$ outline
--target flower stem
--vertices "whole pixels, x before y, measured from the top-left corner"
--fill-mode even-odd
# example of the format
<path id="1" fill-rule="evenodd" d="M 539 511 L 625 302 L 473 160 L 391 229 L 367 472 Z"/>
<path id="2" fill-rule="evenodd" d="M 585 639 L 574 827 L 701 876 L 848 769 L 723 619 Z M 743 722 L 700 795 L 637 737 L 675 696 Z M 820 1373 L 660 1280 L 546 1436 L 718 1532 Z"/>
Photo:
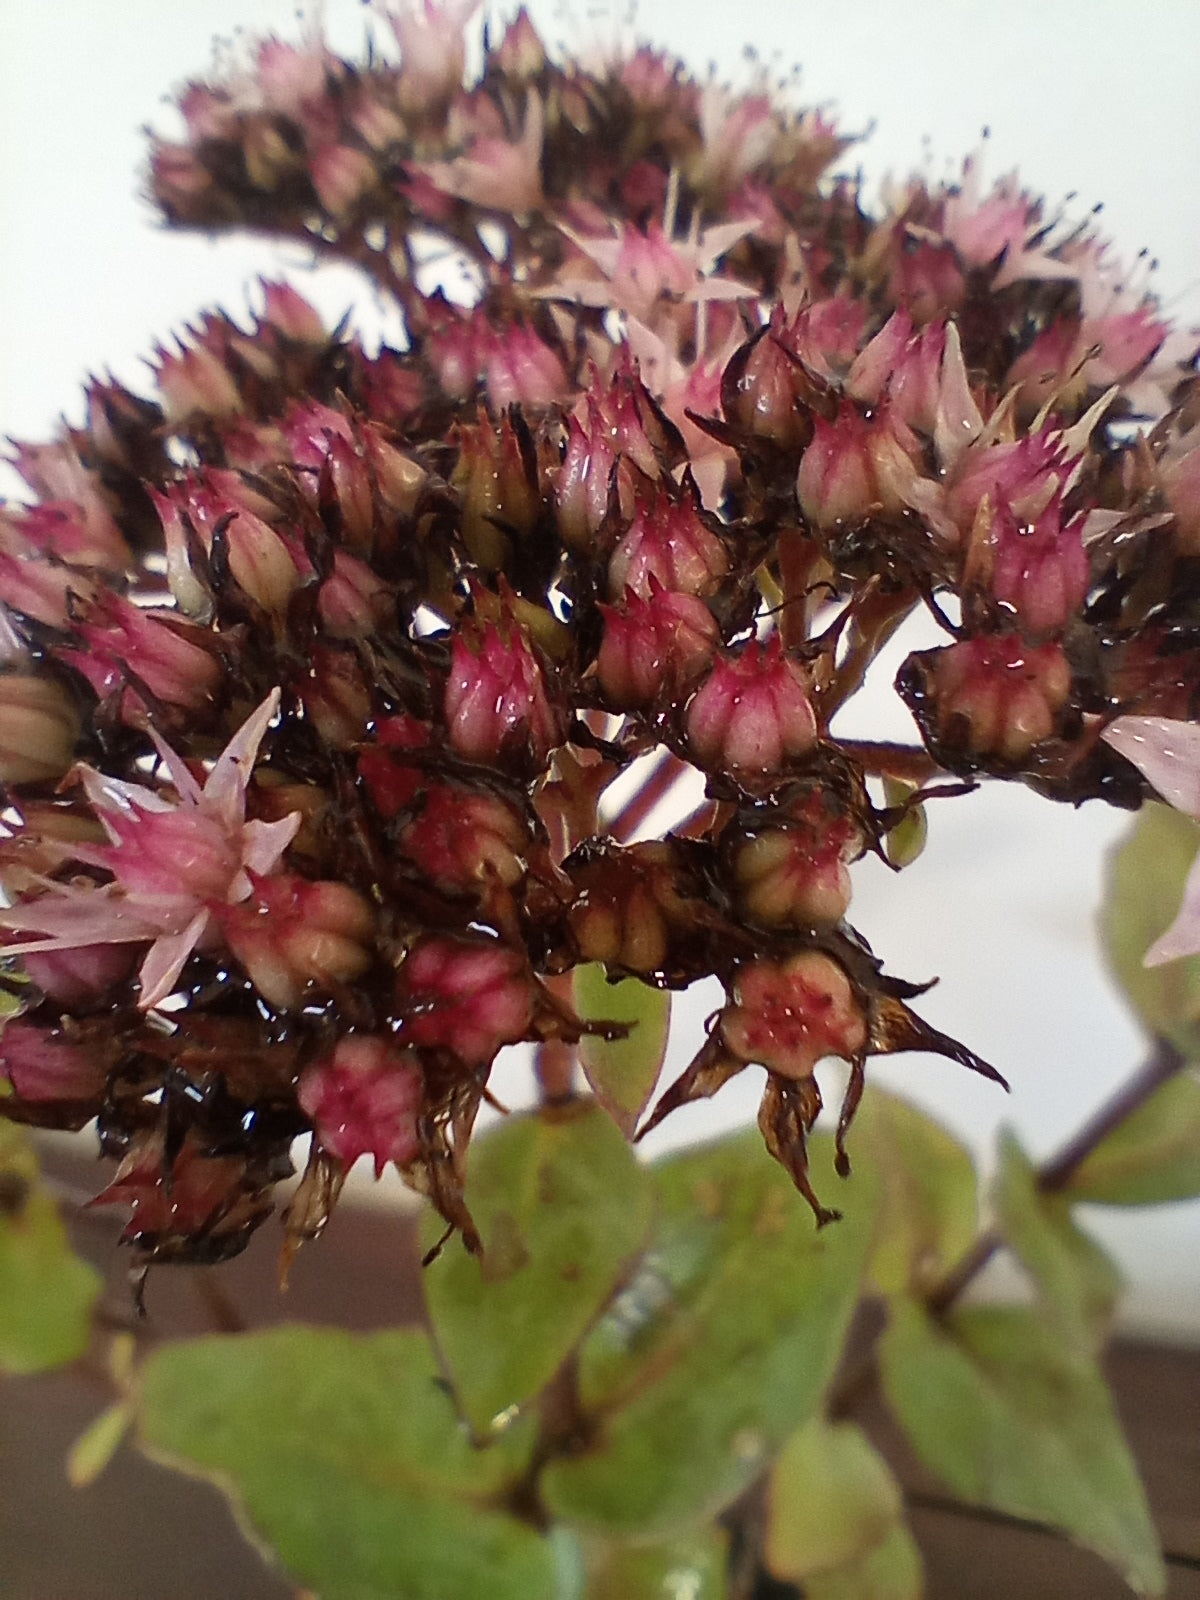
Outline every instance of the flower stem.
<path id="1" fill-rule="evenodd" d="M 1087 1157 L 1166 1083 L 1186 1065 L 1186 1058 L 1167 1040 L 1159 1038 L 1149 1059 L 1037 1173 L 1037 1190 L 1050 1195 L 1064 1190 Z M 1005 1242 L 995 1228 L 981 1233 L 967 1252 L 925 1296 L 926 1306 L 934 1316 L 944 1316 Z"/>

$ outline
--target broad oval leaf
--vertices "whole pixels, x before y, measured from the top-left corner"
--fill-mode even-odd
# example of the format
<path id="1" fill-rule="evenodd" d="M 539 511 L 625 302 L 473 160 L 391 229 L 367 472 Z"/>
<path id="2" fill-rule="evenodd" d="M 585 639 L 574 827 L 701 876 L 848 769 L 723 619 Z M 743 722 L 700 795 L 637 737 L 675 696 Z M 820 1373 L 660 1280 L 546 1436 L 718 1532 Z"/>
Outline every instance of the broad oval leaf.
<path id="1" fill-rule="evenodd" d="M 1067 1345 L 1089 1353 L 1098 1349 L 1106 1333 L 1122 1282 L 1119 1270 L 1102 1248 L 1073 1222 L 1069 1199 L 1039 1193 L 1035 1170 L 1012 1132 L 1005 1130 L 999 1144 L 1000 1165 L 996 1188 L 997 1218 L 1001 1232 L 1032 1279 L 1045 1318 Z"/>
<path id="2" fill-rule="evenodd" d="M 615 1022 L 629 1026 L 625 1037 L 609 1040 L 597 1035 L 584 1035 L 579 1046 L 582 1067 L 593 1092 L 627 1137 L 631 1136 L 658 1080 L 669 1036 L 671 995 L 631 976 L 611 983 L 601 962 L 577 965 L 573 974 L 573 999 L 577 1014 L 587 1022 Z"/>
<path id="3" fill-rule="evenodd" d="M 581 1350 L 580 1400 L 595 1432 L 580 1454 L 551 1462 L 542 1477 L 543 1498 L 551 1514 L 584 1529 L 626 1537 L 657 1538 L 710 1517 L 742 1492 L 761 1472 L 790 1432 L 814 1413 L 838 1359 L 865 1270 L 879 1193 L 866 1164 L 841 1192 L 845 1219 L 820 1231 L 786 1174 L 765 1156 L 757 1134 L 747 1133 L 655 1165 L 661 1207 L 658 1227 L 641 1266 Z M 814 1167 L 832 1167 L 831 1143 L 822 1137 L 813 1141 Z"/>
<path id="4" fill-rule="evenodd" d="M 858 1427 L 849 1423 L 828 1423 L 818 1417 L 801 1428 L 787 1441 L 772 1471 L 767 1494 L 766 1564 L 774 1576 L 800 1585 L 823 1571 L 860 1563 L 868 1553 L 886 1539 L 902 1515 L 901 1492 L 888 1467 Z"/>
<path id="5" fill-rule="evenodd" d="M 884 1294 L 924 1292 L 942 1279 L 972 1245 L 978 1228 L 978 1185 L 973 1160 L 966 1148 L 935 1120 L 902 1099 L 874 1087 L 863 1102 L 855 1122 L 855 1139 L 862 1159 L 878 1171 L 885 1196 L 871 1262 L 871 1279 Z"/>
<path id="6" fill-rule="evenodd" d="M 27 1136 L 14 1125 L 0 1121 L 0 1370 L 17 1376 L 43 1371 L 76 1359 L 87 1347 L 91 1329 L 91 1313 L 102 1287 L 98 1274 L 71 1251 L 57 1206 L 39 1187 L 37 1161 Z"/>
<path id="7" fill-rule="evenodd" d="M 916 1305 L 897 1303 L 880 1346 L 881 1373 L 888 1402 L 922 1461 L 964 1501 L 1055 1526 L 1110 1561 L 1139 1595 L 1158 1596 L 1165 1591 L 1165 1574 L 1145 1496 L 1103 1379 L 1093 1361 L 1063 1345 L 1034 1313 L 1020 1307 L 960 1309 L 942 1328 Z"/>
<path id="8" fill-rule="evenodd" d="M 586 1600 L 723 1600 L 728 1591 L 728 1538 L 721 1529 L 704 1527 L 659 1543 L 637 1544 L 594 1544 L 589 1551 Z"/>
<path id="9" fill-rule="evenodd" d="M 328 1600 L 553 1600 L 558 1594 L 555 1554 L 549 1542 L 492 1505 L 528 1464 L 533 1432 L 520 1424 L 485 1450 L 475 1447 L 457 1417 L 426 1335 L 414 1329 L 359 1336 L 337 1330 L 287 1326 L 259 1334 L 215 1337 L 164 1346 L 142 1368 L 137 1400 L 141 1445 L 158 1460 L 213 1479 L 293 1575 Z"/>
<path id="10" fill-rule="evenodd" d="M 484 1241 L 483 1257 L 472 1257 L 454 1241 L 425 1269 L 424 1286 L 435 1339 L 465 1417 L 481 1437 L 545 1387 L 603 1310 L 648 1237 L 653 1213 L 652 1182 L 609 1117 L 593 1102 L 581 1102 L 507 1119 L 471 1144 L 465 1197 Z M 424 1221 L 424 1239 L 432 1246 L 441 1229 L 432 1213 Z"/>
<path id="11" fill-rule="evenodd" d="M 1073 1173 L 1067 1189 L 1076 1200 L 1130 1206 L 1185 1200 L 1200 1195 L 1200 1075 L 1189 1068 L 1167 1082 L 1089 1153 Z"/>
<path id="12" fill-rule="evenodd" d="M 1101 925 L 1104 945 L 1113 974 L 1151 1032 L 1169 1039 L 1188 1060 L 1200 1059 L 1200 956 L 1182 958 L 1149 968 L 1143 964 L 1146 951 L 1171 924 L 1179 910 L 1188 872 L 1200 849 L 1200 823 L 1166 805 L 1147 803 L 1140 811 L 1128 837 L 1111 855 Z"/>
<path id="13" fill-rule="evenodd" d="M 804 1592 L 806 1600 L 921 1600 L 923 1589 L 922 1563 L 918 1547 L 907 1527 L 898 1523 L 893 1526 L 885 1539 L 860 1559 L 815 1575 L 807 1583 Z"/>

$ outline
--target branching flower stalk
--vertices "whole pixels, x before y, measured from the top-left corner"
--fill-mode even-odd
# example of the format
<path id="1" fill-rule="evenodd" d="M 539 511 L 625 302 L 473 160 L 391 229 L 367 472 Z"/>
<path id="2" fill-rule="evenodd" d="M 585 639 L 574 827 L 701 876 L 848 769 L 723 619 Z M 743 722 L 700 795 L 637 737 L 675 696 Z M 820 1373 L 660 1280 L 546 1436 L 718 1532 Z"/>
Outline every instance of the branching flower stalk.
<path id="1" fill-rule="evenodd" d="M 761 1131 L 823 1222 L 835 1214 L 809 1183 L 805 1139 L 822 1105 L 815 1069 L 833 1055 L 851 1065 L 837 1136 L 840 1167 L 871 1055 L 929 1048 L 998 1080 L 996 1070 L 925 1023 L 850 922 L 850 863 L 869 851 L 902 861 L 897 835 L 922 802 L 991 778 L 1024 782 L 1056 800 L 1137 806 L 1150 792 L 1119 719 L 1188 720 L 1200 689 L 1195 569 L 1200 543 L 1200 405 L 1195 340 L 1176 334 L 1095 233 L 1054 220 L 1010 177 L 987 191 L 973 161 L 956 184 L 900 186 L 874 217 L 836 165 L 846 143 L 821 113 L 795 111 L 768 82 L 739 94 L 644 46 L 595 64 L 553 60 L 524 12 L 488 40 L 478 78 L 463 76 L 472 0 L 429 1 L 385 16 L 400 51 L 349 64 L 321 42 L 262 41 L 243 70 L 185 88 L 182 139 L 153 146 L 149 189 L 171 225 L 294 238 L 359 265 L 402 310 L 408 345 L 371 355 L 343 328 L 330 331 L 294 287 L 270 282 L 249 322 L 212 310 L 157 355 L 158 398 L 92 382 L 83 425 L 14 453 L 31 499 L 0 510 L 0 775 L 5 785 L 1 924 L 23 1011 L 0 1034 L 7 1117 L 48 1127 L 96 1125 L 117 1172 L 99 1199 L 132 1208 L 126 1234 L 143 1261 L 227 1257 L 270 1212 L 296 1136 L 313 1133 L 311 1162 L 288 1211 L 291 1245 L 320 1231 L 351 1164 L 394 1165 L 476 1247 L 463 1189 L 465 1154 L 497 1052 L 520 1041 L 544 1046 L 547 1091 L 564 1091 L 566 1051 L 600 1022 L 576 1016 L 564 981 L 583 962 L 675 991 L 715 975 L 725 991 L 705 1044 L 644 1125 L 758 1064 L 767 1069 Z M 896 679 L 922 747 L 840 739 L 836 719 L 904 618 L 926 609 L 946 643 L 910 656 Z M 443 251 L 465 262 L 472 302 L 452 304 L 421 265 Z M 643 828 L 689 781 L 704 800 L 653 838 Z M 619 812 L 605 791 L 633 768 L 645 786 Z"/>

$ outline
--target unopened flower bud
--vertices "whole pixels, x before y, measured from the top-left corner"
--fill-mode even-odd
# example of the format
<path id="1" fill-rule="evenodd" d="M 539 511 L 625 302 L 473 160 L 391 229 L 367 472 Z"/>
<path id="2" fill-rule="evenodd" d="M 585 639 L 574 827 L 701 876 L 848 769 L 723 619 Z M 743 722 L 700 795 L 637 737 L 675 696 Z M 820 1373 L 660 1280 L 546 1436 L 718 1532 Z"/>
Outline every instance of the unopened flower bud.
<path id="1" fill-rule="evenodd" d="M 478 0 L 444 0 L 440 5 L 431 0 L 414 0 L 410 5 L 387 14 L 401 51 L 401 69 L 397 84 L 397 99 L 402 112 L 415 118 L 436 117 L 462 84 L 465 65 L 464 25 L 478 7 Z"/>
<path id="2" fill-rule="evenodd" d="M 777 634 L 765 645 L 753 639 L 737 655 L 720 656 L 686 708 L 686 728 L 689 746 L 704 768 L 736 774 L 772 774 L 810 753 L 817 742 L 817 724 L 802 666 L 784 654 Z"/>
<path id="3" fill-rule="evenodd" d="M 887 287 L 887 295 L 892 304 L 904 308 L 919 325 L 959 311 L 966 298 L 966 283 L 954 246 L 922 240 L 904 244 L 897 252 Z"/>
<path id="4" fill-rule="evenodd" d="M 1061 499 L 1056 497 L 1033 523 L 1022 523 L 1002 502 L 991 519 L 990 536 L 993 549 L 993 591 L 998 601 L 1012 608 L 1025 636 L 1035 640 L 1061 633 L 1081 608 L 1089 584 L 1089 565 L 1082 538 L 1083 517 L 1063 520 Z"/>
<path id="5" fill-rule="evenodd" d="M 722 382 L 722 409 L 730 424 L 752 438 L 770 441 L 781 449 L 790 451 L 804 449 L 813 435 L 813 418 L 807 402 L 812 397 L 812 385 L 796 358 L 783 348 L 772 328 L 766 328 L 738 351 L 726 366 Z"/>
<path id="6" fill-rule="evenodd" d="M 362 739 L 371 713 L 371 694 L 356 656 L 350 651 L 316 646 L 310 671 L 296 686 L 304 704 L 306 714 L 312 721 L 323 739 L 335 749 L 349 749 Z"/>
<path id="7" fill-rule="evenodd" d="M 514 809 L 497 796 L 438 783 L 427 790 L 421 812 L 401 833 L 400 846 L 437 887 L 450 890 L 478 889 L 494 882 L 511 888 L 525 875 L 524 855 L 530 844 L 528 828 Z"/>
<path id="8" fill-rule="evenodd" d="M 388 822 L 411 805 L 426 781 L 423 768 L 404 762 L 404 750 L 424 749 L 430 743 L 431 728 L 419 719 L 403 714 L 380 720 L 375 730 L 375 742 L 362 749 L 358 758 L 358 770 L 380 815 Z"/>
<path id="9" fill-rule="evenodd" d="M 1015 635 L 983 635 L 909 659 L 896 682 L 899 690 L 920 713 L 927 704 L 934 735 L 949 749 L 973 757 L 1019 764 L 1036 745 L 1054 735 L 1071 690 L 1071 671 L 1060 644 L 1030 646 Z"/>
<path id="10" fill-rule="evenodd" d="M 219 357 L 202 343 L 188 346 L 181 345 L 178 354 L 158 348 L 158 383 L 168 421 L 175 423 L 198 417 L 205 417 L 219 420 L 236 416 L 242 409 L 241 397 L 235 380 Z"/>
<path id="11" fill-rule="evenodd" d="M 585 426 L 573 414 L 568 420 L 568 435 L 566 453 L 555 477 L 553 490 L 559 528 L 564 541 L 572 548 L 583 552 L 590 549 L 607 511 L 611 479 L 616 460 L 611 444 L 602 430 Z"/>
<path id="12" fill-rule="evenodd" d="M 608 566 L 609 593 L 615 601 L 629 590 L 646 600 L 652 598 L 652 582 L 662 589 L 701 596 L 712 592 L 728 570 L 730 560 L 721 539 L 706 520 L 693 496 L 675 496 L 657 484 L 651 494 L 639 496 L 635 516 L 614 550 Z"/>
<path id="13" fill-rule="evenodd" d="M 319 596 L 319 613 L 326 629 L 333 638 L 362 638 L 374 632 L 388 616 L 394 605 L 392 592 L 366 563 L 338 549 L 334 554 L 333 571 L 322 583 Z"/>
<path id="14" fill-rule="evenodd" d="M 470 760 L 498 762 L 507 754 L 520 755 L 539 768 L 566 736 L 567 720 L 542 660 L 522 627 L 489 623 L 468 632 L 460 631 L 454 639 L 451 666 L 445 690 L 445 712 L 451 746 Z"/>
<path id="15" fill-rule="evenodd" d="M 352 1034 L 340 1039 L 331 1055 L 304 1069 L 298 1087 L 298 1103 L 313 1122 L 320 1146 L 348 1168 L 363 1155 L 371 1156 L 377 1178 L 389 1162 L 407 1166 L 420 1151 L 417 1121 L 423 1095 L 423 1077 L 416 1053 L 398 1047 L 393 1040 L 385 1036 Z"/>
<path id="16" fill-rule="evenodd" d="M 400 1039 L 417 1047 L 448 1050 L 470 1068 L 490 1062 L 501 1047 L 529 1037 L 538 992 L 524 953 L 498 941 L 427 938 L 410 951 L 397 973 L 397 1005 L 403 1016 Z"/>
<path id="17" fill-rule="evenodd" d="M 459 459 L 451 480 L 462 498 L 462 534 L 469 556 L 485 571 L 501 570 L 511 553 L 510 535 L 520 538 L 532 530 L 541 508 L 531 441 L 524 426 L 507 414 L 497 426 L 487 419 L 458 429 Z"/>
<path id="18" fill-rule="evenodd" d="M 221 671 L 213 655 L 198 642 L 210 636 L 171 616 L 145 611 L 120 596 L 107 593 L 100 596 L 76 628 L 87 648 L 62 652 L 64 657 L 85 676 L 101 699 L 115 692 L 132 677 L 141 681 L 156 699 L 198 711 L 216 691 Z M 127 695 L 126 716 L 136 718 L 146 714 L 139 695 Z"/>
<path id="19" fill-rule="evenodd" d="M 56 1101 L 73 1102 L 97 1101 L 103 1094 L 108 1063 L 102 1052 L 74 1041 L 61 1029 L 47 1029 L 23 1020 L 9 1020 L 0 1032 L 0 1069 L 20 1099 L 32 1102 Z"/>
<path id="20" fill-rule="evenodd" d="M 263 279 L 261 283 L 264 297 L 263 311 L 259 319 L 260 326 L 265 324 L 295 344 L 322 347 L 330 341 L 320 314 L 294 287 L 283 281 L 271 281 Z"/>
<path id="21" fill-rule="evenodd" d="M 577 893 L 569 914 L 569 924 L 582 961 L 597 961 L 647 976 L 663 971 L 670 961 L 673 941 L 677 933 L 686 937 L 695 931 L 695 907 L 688 904 L 684 875 L 672 841 L 648 841 L 627 847 L 599 852 L 575 865 L 571 875 Z"/>
<path id="22" fill-rule="evenodd" d="M 725 1046 L 739 1059 L 761 1065 L 785 1078 L 799 1080 L 809 1077 L 822 1059 L 832 1056 L 852 1059 L 866 1047 L 869 1035 L 867 1015 L 842 966 L 823 952 L 803 951 L 781 962 L 754 960 L 737 969 L 731 1002 L 721 1014 L 720 1027 Z"/>
<path id="23" fill-rule="evenodd" d="M 496 68 L 508 79 L 516 83 L 529 83 L 541 74 L 547 63 L 545 47 L 526 9 L 523 5 L 514 19 L 510 22 L 495 49 L 493 58 Z"/>
<path id="24" fill-rule="evenodd" d="M 7 785 L 51 782 L 63 776 L 71 764 L 80 730 L 79 714 L 63 687 L 55 679 L 22 672 L 0 673 L 0 782 Z"/>
<path id="25" fill-rule="evenodd" d="M 310 986 L 323 993 L 359 979 L 371 964 L 376 919 L 371 905 L 348 885 L 335 881 L 311 882 L 290 873 L 256 879 L 252 898 L 237 904 L 213 907 L 228 945 L 260 994 L 274 1007 L 291 1010 L 300 1005 Z"/>
<path id="26" fill-rule="evenodd" d="M 694 595 L 661 591 L 651 577 L 649 600 L 629 591 L 621 608 L 601 606 L 605 628 L 597 660 L 597 677 L 609 708 L 619 711 L 641 709 L 663 698 L 674 699 L 700 676 L 711 661 L 721 640 L 718 626 L 706 603 Z"/>
<path id="27" fill-rule="evenodd" d="M 733 866 L 739 905 L 753 921 L 768 927 L 817 927 L 837 924 L 845 914 L 851 898 L 851 882 L 847 865 L 863 848 L 859 831 L 848 818 L 828 814 L 818 799 L 787 827 L 769 827 L 745 839 L 734 849 Z"/>
<path id="28" fill-rule="evenodd" d="M 803 456 L 797 480 L 799 503 L 806 517 L 818 527 L 827 529 L 861 520 L 871 514 L 895 514 L 904 508 L 920 475 L 914 463 L 920 453 L 910 432 L 893 414 L 882 411 L 867 419 L 851 404 L 844 404 L 834 420 L 816 419 L 813 437 Z"/>
<path id="29" fill-rule="evenodd" d="M 324 210 L 338 220 L 343 220 L 354 213 L 365 195 L 376 187 L 378 176 L 374 161 L 366 151 L 342 144 L 326 144 L 311 157 L 310 171 L 314 188 Z"/>

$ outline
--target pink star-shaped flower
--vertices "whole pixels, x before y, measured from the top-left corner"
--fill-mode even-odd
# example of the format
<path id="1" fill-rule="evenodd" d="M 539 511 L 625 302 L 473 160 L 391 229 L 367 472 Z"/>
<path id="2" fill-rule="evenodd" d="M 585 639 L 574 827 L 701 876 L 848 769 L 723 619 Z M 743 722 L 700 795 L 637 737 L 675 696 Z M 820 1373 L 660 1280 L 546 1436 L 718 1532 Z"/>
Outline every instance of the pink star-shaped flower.
<path id="1" fill-rule="evenodd" d="M 75 770 L 110 841 L 109 846 L 73 846 L 68 858 L 112 872 L 113 882 L 99 887 L 43 879 L 44 894 L 0 911 L 0 926 L 41 935 L 35 940 L 5 947 L 7 955 L 146 941 L 151 943 L 140 970 L 141 1010 L 160 1004 L 171 992 L 191 952 L 218 935 L 210 907 L 240 902 L 252 894 L 251 874 L 261 877 L 275 872 L 302 819 L 297 811 L 276 822 L 245 819 L 246 790 L 261 742 L 280 704 L 280 692 L 275 688 L 235 734 L 200 784 L 184 761 L 155 732 L 151 734 L 178 798 L 108 776 L 86 765 Z"/>

